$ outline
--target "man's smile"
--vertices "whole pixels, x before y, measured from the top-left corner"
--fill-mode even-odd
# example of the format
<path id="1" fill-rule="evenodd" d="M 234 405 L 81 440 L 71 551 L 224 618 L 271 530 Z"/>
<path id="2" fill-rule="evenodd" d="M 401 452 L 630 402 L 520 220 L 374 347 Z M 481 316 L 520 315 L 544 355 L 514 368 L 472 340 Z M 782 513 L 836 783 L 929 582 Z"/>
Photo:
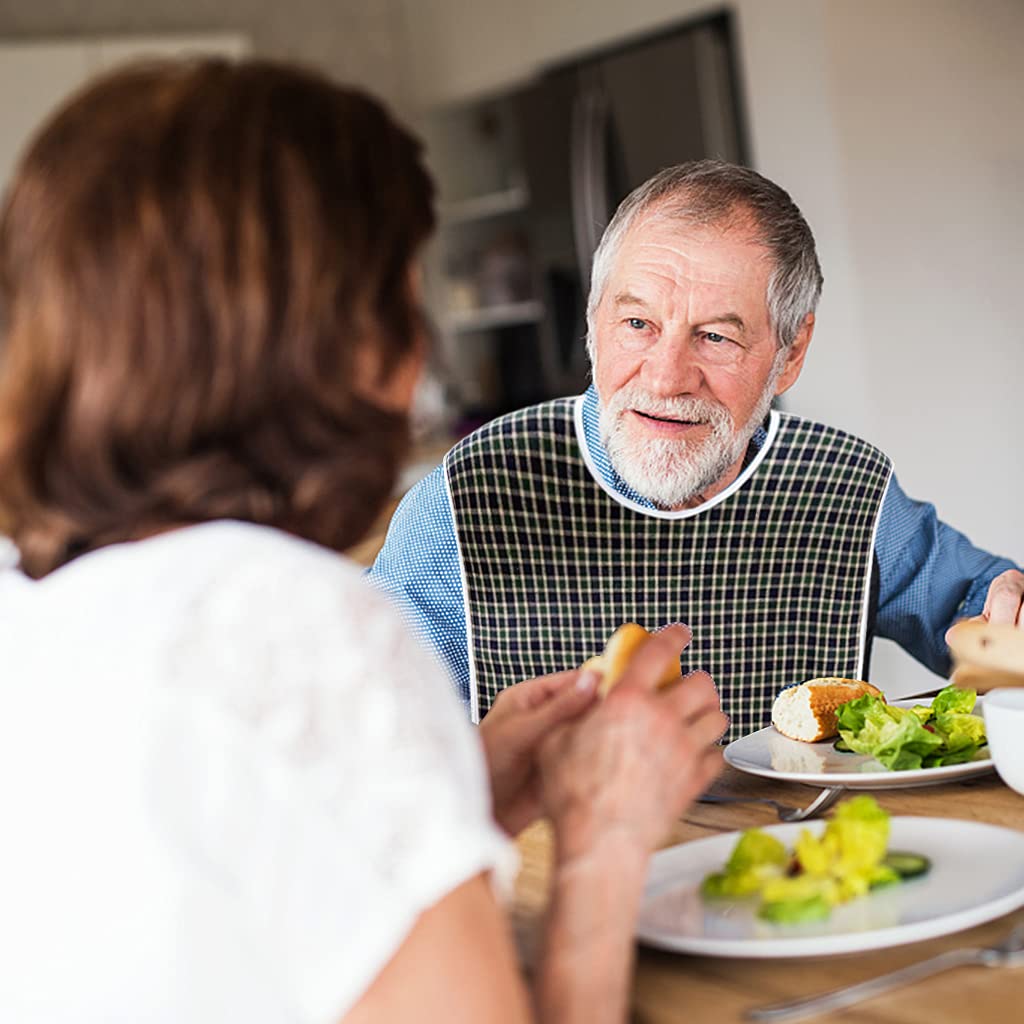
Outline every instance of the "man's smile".
<path id="1" fill-rule="evenodd" d="M 686 433 L 709 426 L 705 420 L 693 420 L 653 414 L 636 409 L 629 410 L 646 430 L 662 434 L 675 434 Z"/>
<path id="2" fill-rule="evenodd" d="M 696 425 L 700 422 L 682 418 L 665 416 L 660 416 L 634 409 L 633 412 L 637 415 L 646 419 L 662 422 L 691 425 Z"/>

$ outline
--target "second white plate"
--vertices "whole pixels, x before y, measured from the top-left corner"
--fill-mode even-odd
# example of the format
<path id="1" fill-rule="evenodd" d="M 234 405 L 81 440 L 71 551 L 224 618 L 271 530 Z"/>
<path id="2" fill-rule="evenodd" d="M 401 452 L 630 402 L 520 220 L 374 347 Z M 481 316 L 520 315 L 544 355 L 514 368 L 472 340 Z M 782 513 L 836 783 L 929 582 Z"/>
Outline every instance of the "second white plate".
<path id="1" fill-rule="evenodd" d="M 637 928 L 637 937 L 647 944 L 675 952 L 726 957 L 780 958 L 833 955 L 888 947 L 949 934 L 1001 916 L 1024 905 L 1024 833 L 984 823 L 951 819 L 896 817 L 891 820 L 890 849 L 911 851 L 930 857 L 933 866 L 925 877 L 883 888 L 834 909 L 829 920 L 797 925 L 773 925 L 757 918 L 754 900 L 706 902 L 699 893 L 704 875 L 721 869 L 735 845 L 739 833 L 729 833 L 678 845 L 656 853 L 652 858 Z M 791 847 L 802 829 L 824 827 L 819 823 L 770 826 L 764 829 Z"/>
<path id="2" fill-rule="evenodd" d="M 967 763 L 905 771 L 891 771 L 869 756 L 834 751 L 835 738 L 812 744 L 789 739 L 778 732 L 773 725 L 733 741 L 725 748 L 725 761 L 742 772 L 778 780 L 797 782 L 823 787 L 841 786 L 850 789 L 878 789 L 926 786 L 958 781 L 992 771 L 993 763 L 985 747 L 983 756 Z M 930 703 L 930 698 L 892 701 L 892 705 L 905 708 Z M 980 697 L 974 711 L 980 715 L 982 699 Z"/>

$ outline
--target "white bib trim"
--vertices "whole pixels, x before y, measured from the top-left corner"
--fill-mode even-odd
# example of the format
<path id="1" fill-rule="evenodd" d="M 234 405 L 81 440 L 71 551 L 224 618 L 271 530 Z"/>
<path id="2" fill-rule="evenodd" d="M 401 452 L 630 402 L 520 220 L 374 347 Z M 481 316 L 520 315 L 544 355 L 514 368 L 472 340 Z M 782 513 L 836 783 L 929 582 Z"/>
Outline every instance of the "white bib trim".
<path id="1" fill-rule="evenodd" d="M 475 649 L 472 630 L 472 617 L 470 613 L 469 592 L 465 563 L 459 531 L 456 527 L 454 531 L 459 566 L 464 618 L 465 622 L 469 673 L 470 715 L 471 721 L 474 725 L 479 725 L 481 719 L 476 667 L 474 653 Z M 453 519 L 455 523 L 455 506 L 448 471 L 450 452 L 445 456 L 443 464 L 443 475 L 447 497 Z"/>
<path id="2" fill-rule="evenodd" d="M 584 461 L 589 472 L 602 489 L 617 502 L 627 508 L 653 518 L 676 520 L 694 517 L 716 506 L 737 491 L 749 480 L 771 448 L 779 429 L 779 414 L 774 410 L 770 411 L 766 440 L 750 462 L 733 482 L 722 492 L 695 508 L 679 510 L 666 510 L 648 507 L 620 493 L 603 478 L 594 460 L 587 440 L 583 422 L 583 405 L 586 395 L 580 395 L 574 403 L 574 421 L 577 438 Z"/>
<path id="3" fill-rule="evenodd" d="M 877 510 L 873 527 L 870 549 L 868 555 L 864 578 L 864 596 L 861 614 L 860 631 L 860 652 L 856 679 L 865 679 L 865 660 L 867 656 L 870 624 L 869 617 L 871 602 L 871 581 L 874 568 L 874 559 L 877 546 L 877 535 L 884 505 L 893 477 L 891 465 L 889 473 Z"/>

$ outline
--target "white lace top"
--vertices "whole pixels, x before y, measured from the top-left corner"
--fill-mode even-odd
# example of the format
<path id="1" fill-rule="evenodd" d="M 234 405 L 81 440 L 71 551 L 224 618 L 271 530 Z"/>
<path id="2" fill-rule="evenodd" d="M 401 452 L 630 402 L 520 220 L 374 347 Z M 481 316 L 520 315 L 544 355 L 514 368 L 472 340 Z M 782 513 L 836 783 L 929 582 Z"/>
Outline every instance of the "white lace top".
<path id="1" fill-rule="evenodd" d="M 420 912 L 474 874 L 497 866 L 507 879 L 515 853 L 492 821 L 481 750 L 442 669 L 408 634 L 384 598 L 362 580 L 359 568 L 330 552 L 272 530 L 220 521 L 97 551 L 34 583 L 10 567 L 0 574 L 0 1021 L 37 1022 L 336 1022 L 352 1006 L 396 950 Z"/>

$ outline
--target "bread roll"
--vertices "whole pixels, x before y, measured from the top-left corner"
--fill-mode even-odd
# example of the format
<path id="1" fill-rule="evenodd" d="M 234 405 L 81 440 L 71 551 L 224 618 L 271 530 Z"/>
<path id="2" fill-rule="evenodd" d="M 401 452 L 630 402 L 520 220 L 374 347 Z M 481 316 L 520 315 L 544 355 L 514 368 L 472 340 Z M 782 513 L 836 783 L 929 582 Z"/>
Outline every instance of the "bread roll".
<path id="1" fill-rule="evenodd" d="M 772 710 L 772 723 L 778 732 L 791 739 L 814 743 L 838 734 L 837 710 L 841 705 L 867 694 L 884 698 L 880 690 L 868 682 L 830 677 L 812 679 L 799 685 L 785 689 L 775 699 Z"/>
<path id="2" fill-rule="evenodd" d="M 996 688 L 1015 687 L 1024 687 L 1024 673 L 1015 673 L 1001 672 L 968 663 L 959 663 L 950 678 L 949 682 L 961 688 L 973 690 L 979 693 L 983 693 Z"/>
<path id="3" fill-rule="evenodd" d="M 965 620 L 955 624 L 948 632 L 948 643 L 960 674 L 960 665 L 976 670 L 970 674 L 983 685 L 969 684 L 975 689 L 990 689 L 995 685 L 1024 685 L 1024 631 L 1011 624 L 994 624 L 977 620 Z M 998 677 L 998 682 L 985 685 L 983 676 L 987 673 Z M 963 685 L 958 678 L 957 685 Z"/>
<path id="4" fill-rule="evenodd" d="M 600 696 L 605 696 L 610 690 L 618 682 L 637 648 L 652 635 L 637 623 L 626 623 L 619 627 L 608 640 L 602 655 L 590 658 L 581 668 L 586 669 L 594 669 L 602 673 L 602 679 L 597 690 Z M 656 685 L 659 689 L 667 686 L 680 676 L 679 658 L 673 657 L 663 670 Z"/>

